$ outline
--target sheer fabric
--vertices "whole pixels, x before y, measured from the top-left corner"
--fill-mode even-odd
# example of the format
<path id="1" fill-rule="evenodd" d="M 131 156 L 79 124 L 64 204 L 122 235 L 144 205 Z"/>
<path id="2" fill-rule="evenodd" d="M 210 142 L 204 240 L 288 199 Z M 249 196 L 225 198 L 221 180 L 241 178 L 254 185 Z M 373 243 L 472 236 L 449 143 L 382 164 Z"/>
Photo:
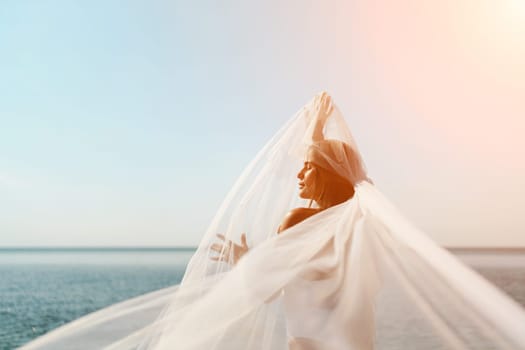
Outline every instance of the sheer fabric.
<path id="1" fill-rule="evenodd" d="M 525 312 L 521 307 L 410 224 L 369 180 L 357 147 L 339 110 L 335 107 L 324 127 L 324 139 L 337 140 L 327 148 L 312 136 L 317 122 L 315 98 L 299 111 L 268 143 L 247 167 L 222 204 L 191 261 L 180 286 L 127 302 L 87 317 L 84 322 L 72 323 L 28 345 L 27 349 L 94 348 L 123 349 L 214 349 L 221 350 L 244 349 L 262 350 L 309 349 L 337 350 L 348 349 L 525 349 Z M 283 217 L 291 208 L 308 206 L 307 201 L 298 198 L 296 174 L 305 159 L 313 159 L 355 185 L 355 194 L 350 200 L 327 209 L 276 235 Z M 218 232 L 237 243 L 245 232 L 250 250 L 236 265 L 210 260 L 212 246 Z"/>

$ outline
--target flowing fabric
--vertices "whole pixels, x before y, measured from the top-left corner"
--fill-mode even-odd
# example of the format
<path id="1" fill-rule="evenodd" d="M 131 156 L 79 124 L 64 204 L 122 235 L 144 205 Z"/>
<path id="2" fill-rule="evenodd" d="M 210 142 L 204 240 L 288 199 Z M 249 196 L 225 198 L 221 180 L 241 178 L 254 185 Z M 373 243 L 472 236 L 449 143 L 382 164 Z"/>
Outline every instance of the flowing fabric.
<path id="1" fill-rule="evenodd" d="M 120 304 L 65 326 L 27 345 L 25 349 L 81 349 L 86 348 L 130 349 L 233 350 L 238 349 L 273 350 L 414 349 L 525 349 L 525 311 L 515 302 L 434 242 L 407 221 L 369 180 L 357 147 L 339 110 L 335 108 L 323 128 L 325 139 L 342 141 L 346 146 L 328 150 L 312 138 L 317 120 L 317 106 L 315 98 L 299 111 L 268 143 L 247 167 L 226 198 L 190 262 L 183 280 L 178 288 L 168 289 Z M 306 201 L 298 197 L 296 174 L 311 149 L 316 147 L 317 157 L 325 157 L 324 167 L 355 184 L 355 195 L 348 201 L 326 209 L 277 235 L 279 226 L 289 209 L 309 206 Z M 213 261 L 211 248 L 218 232 L 237 243 L 245 232 L 250 250 L 235 264 Z"/>

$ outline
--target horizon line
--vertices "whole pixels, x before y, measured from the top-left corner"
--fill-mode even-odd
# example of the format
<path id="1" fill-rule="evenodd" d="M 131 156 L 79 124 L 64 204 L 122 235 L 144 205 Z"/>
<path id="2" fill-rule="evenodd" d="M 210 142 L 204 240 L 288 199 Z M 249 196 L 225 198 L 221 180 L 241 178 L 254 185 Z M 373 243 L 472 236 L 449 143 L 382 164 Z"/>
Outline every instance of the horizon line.
<path id="1" fill-rule="evenodd" d="M 28 251 L 45 250 L 49 251 L 58 250 L 83 251 L 145 251 L 193 251 L 197 250 L 198 246 L 190 246 L 186 245 L 176 246 L 128 246 L 111 245 L 107 246 L 0 246 L 0 251 L 6 251 L 23 250 Z M 489 252 L 494 251 L 525 251 L 525 246 L 446 246 L 440 246 L 440 247 L 450 251 L 454 251 L 458 252 L 465 251 L 484 251 Z"/>
<path id="2" fill-rule="evenodd" d="M 0 251 L 27 250 L 25 251 L 38 250 L 46 250 L 50 251 L 54 250 L 89 251 L 87 250 L 108 251 L 114 250 L 123 251 L 130 251 L 139 250 L 143 251 L 147 250 L 154 251 L 193 251 L 197 249 L 197 246 L 0 246 Z"/>

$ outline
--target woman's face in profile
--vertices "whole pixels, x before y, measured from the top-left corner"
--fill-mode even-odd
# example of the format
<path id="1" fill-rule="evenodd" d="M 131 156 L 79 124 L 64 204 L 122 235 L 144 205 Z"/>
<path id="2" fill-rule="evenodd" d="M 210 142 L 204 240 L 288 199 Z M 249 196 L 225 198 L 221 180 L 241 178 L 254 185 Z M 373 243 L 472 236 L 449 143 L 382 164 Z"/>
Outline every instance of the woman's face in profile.
<path id="1" fill-rule="evenodd" d="M 317 169 L 315 167 L 311 162 L 305 161 L 303 167 L 296 176 L 299 180 L 299 197 L 306 199 L 314 199 L 314 197 L 316 186 L 315 182 L 316 182 Z"/>

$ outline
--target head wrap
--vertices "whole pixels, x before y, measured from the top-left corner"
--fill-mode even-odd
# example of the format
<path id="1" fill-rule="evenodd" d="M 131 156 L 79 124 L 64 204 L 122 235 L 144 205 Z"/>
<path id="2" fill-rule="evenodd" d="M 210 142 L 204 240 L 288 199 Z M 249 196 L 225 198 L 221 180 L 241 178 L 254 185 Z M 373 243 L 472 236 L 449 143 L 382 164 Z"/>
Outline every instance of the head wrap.
<path id="1" fill-rule="evenodd" d="M 310 162 L 330 172 L 339 176 L 354 185 L 363 180 L 367 180 L 366 172 L 359 156 L 349 144 L 335 139 L 327 139 L 325 140 L 317 141 L 310 145 L 307 151 L 306 157 L 306 161 Z"/>

